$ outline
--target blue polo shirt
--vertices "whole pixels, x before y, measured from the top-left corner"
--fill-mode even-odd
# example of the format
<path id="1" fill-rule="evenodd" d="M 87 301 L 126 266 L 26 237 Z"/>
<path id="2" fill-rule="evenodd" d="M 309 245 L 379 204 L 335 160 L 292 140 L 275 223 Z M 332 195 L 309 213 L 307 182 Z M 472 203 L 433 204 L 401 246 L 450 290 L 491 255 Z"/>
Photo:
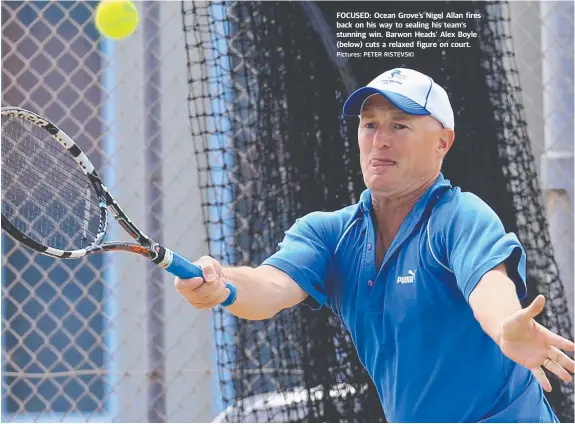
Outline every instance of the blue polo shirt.
<path id="1" fill-rule="evenodd" d="M 526 260 L 524 250 L 515 235 L 506 233 L 500 220 L 491 208 L 476 196 L 454 187 L 440 175 L 434 185 L 427 190 L 404 221 L 386 254 L 380 269 L 376 269 L 375 245 L 376 239 L 370 192 L 364 190 L 358 203 L 334 212 L 314 212 L 298 220 L 287 232 L 278 252 L 263 262 L 287 273 L 311 296 L 305 302 L 314 308 L 328 307 L 339 317 L 352 336 L 360 360 L 374 381 L 387 418 L 391 422 L 558 422 L 532 373 L 504 356 L 497 345 L 481 328 L 468 304 L 469 296 L 483 275 L 504 261 L 520 299 L 526 295 L 525 275 Z"/>

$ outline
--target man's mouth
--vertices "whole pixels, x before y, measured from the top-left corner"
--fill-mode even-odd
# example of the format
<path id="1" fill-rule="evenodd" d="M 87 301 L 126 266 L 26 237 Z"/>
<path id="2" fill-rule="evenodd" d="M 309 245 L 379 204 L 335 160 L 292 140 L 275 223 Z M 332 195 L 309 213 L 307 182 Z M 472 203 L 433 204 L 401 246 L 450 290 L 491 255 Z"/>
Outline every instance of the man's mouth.
<path id="1" fill-rule="evenodd" d="M 379 159 L 375 158 L 370 160 L 370 165 L 374 167 L 385 166 L 392 166 L 396 164 L 396 162 L 388 159 Z"/>

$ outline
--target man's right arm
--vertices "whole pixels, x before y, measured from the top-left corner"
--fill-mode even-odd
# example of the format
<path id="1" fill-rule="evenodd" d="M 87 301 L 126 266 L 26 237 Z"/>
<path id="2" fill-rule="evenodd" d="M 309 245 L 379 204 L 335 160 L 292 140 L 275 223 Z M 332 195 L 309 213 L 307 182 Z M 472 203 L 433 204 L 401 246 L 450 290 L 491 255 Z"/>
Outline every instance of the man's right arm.
<path id="1" fill-rule="evenodd" d="M 258 320 L 270 318 L 283 310 L 294 306 L 305 300 L 309 296 L 289 275 L 272 266 L 264 265 L 257 268 L 246 267 L 224 268 L 224 274 L 230 282 L 234 283 L 239 291 L 235 302 L 227 308 L 231 313 L 241 318 L 253 320 Z"/>
<path id="2" fill-rule="evenodd" d="M 264 265 L 254 268 L 246 266 L 240 267 L 223 267 L 213 258 L 205 256 L 195 263 L 202 268 L 204 278 L 194 278 L 187 280 L 175 279 L 176 289 L 191 304 L 199 309 L 209 309 L 223 302 L 229 296 L 229 291 L 225 286 L 225 282 L 230 282 L 237 287 L 237 297 L 234 303 L 227 308 L 231 313 L 240 318 L 251 320 L 261 320 L 271 318 L 282 310 L 297 305 L 306 299 L 308 295 L 289 275 L 272 266 Z"/>
<path id="3" fill-rule="evenodd" d="M 339 238 L 333 234 L 339 232 L 341 226 L 333 225 L 332 214 L 324 212 L 313 212 L 298 220 L 287 230 L 277 252 L 270 256 L 258 268 L 246 267 L 222 267 L 219 262 L 207 255 L 194 262 L 202 268 L 203 276 L 187 280 L 176 279 L 176 288 L 187 301 L 197 308 L 206 309 L 219 305 L 229 297 L 229 291 L 225 285 L 227 281 L 233 284 L 237 287 L 237 297 L 234 303 L 226 308 L 232 313 L 241 318 L 252 320 L 260 320 L 272 317 L 279 312 L 304 301 L 309 296 L 309 306 L 315 309 L 322 307 L 327 302 L 327 292 L 326 281 L 333 255 L 333 246 Z"/>

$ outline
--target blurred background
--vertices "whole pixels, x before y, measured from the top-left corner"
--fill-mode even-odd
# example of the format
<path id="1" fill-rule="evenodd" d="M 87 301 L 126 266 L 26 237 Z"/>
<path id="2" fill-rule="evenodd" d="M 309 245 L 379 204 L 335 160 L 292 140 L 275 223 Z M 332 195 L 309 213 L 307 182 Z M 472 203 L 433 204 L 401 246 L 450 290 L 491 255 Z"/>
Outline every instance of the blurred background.
<path id="1" fill-rule="evenodd" d="M 134 35 L 117 43 L 100 37 L 92 22 L 96 2 L 3 1 L 2 6 L 2 105 L 16 105 L 45 115 L 64 129 L 87 152 L 126 213 L 154 238 L 192 259 L 209 254 L 227 264 L 256 265 L 275 251 L 284 231 L 301 215 L 316 210 L 334 210 L 356 202 L 363 188 L 358 160 L 355 120 L 340 116 L 346 95 L 387 69 L 403 66 L 421 70 L 446 88 L 456 111 L 456 142 L 445 163 L 444 175 L 455 184 L 480 196 L 496 210 L 508 230 L 516 232 L 527 250 L 529 300 L 542 292 L 549 299 L 540 322 L 572 340 L 574 264 L 573 163 L 573 2 L 195 2 L 191 1 L 137 2 L 142 22 Z M 299 306 L 262 323 L 237 320 L 220 308 L 197 312 L 176 294 L 170 277 L 134 255 L 109 255 L 59 262 L 20 248 L 2 233 L 2 422 L 269 422 L 385 422 L 377 395 L 336 315 Z M 416 51 L 414 59 L 343 59 L 336 57 L 336 13 L 340 11 L 377 12 L 473 12 L 483 16 L 470 24 L 480 35 L 471 48 Z M 573 386 L 555 381 L 550 400 L 564 423 L 573 421 Z M 112 227 L 110 240 L 124 235 Z"/>

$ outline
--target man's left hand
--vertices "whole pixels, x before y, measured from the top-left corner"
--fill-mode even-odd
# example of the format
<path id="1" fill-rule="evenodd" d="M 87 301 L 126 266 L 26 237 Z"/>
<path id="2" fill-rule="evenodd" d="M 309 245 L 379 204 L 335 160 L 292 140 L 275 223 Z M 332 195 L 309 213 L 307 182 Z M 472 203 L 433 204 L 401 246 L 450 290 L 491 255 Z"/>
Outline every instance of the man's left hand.
<path id="1" fill-rule="evenodd" d="M 512 360 L 530 369 L 545 391 L 551 392 L 551 385 L 543 369 L 544 368 L 566 382 L 570 382 L 575 371 L 575 362 L 562 351 L 575 351 L 575 343 L 564 338 L 552 332 L 535 321 L 534 318 L 542 312 L 545 302 L 544 296 L 539 295 L 529 306 L 514 313 L 505 320 L 502 326 L 497 341 L 503 353 Z"/>

